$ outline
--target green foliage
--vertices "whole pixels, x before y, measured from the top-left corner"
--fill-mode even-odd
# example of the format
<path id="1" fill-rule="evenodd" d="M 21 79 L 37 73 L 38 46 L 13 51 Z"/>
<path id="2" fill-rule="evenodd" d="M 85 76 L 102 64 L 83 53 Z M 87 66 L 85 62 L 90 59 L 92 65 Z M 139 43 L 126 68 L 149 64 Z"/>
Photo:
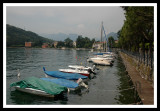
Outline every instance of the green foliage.
<path id="1" fill-rule="evenodd" d="M 7 25 L 7 40 L 6 38 L 7 43 L 7 47 L 11 47 L 14 46 L 19 47 L 23 47 L 25 46 L 25 42 L 33 42 L 35 47 L 41 47 L 43 43 L 48 42 L 46 43 L 51 43 L 54 41 L 40 36 L 35 33 L 30 31 L 26 31 L 20 28 L 14 27 L 16 26 L 12 26 L 8 24 Z"/>
<path id="2" fill-rule="evenodd" d="M 67 38 L 63 41 L 65 41 L 65 47 L 69 48 L 73 48 L 73 40 L 69 39 L 71 38 Z"/>
<path id="3" fill-rule="evenodd" d="M 92 46 L 95 41 L 95 39 L 90 40 L 88 37 L 83 38 L 82 36 L 78 36 L 78 37 L 76 41 L 76 47 L 79 48 L 92 48 Z"/>
<path id="4" fill-rule="evenodd" d="M 65 42 L 61 41 L 58 41 L 57 48 L 60 48 L 65 47 Z"/>
<path id="5" fill-rule="evenodd" d="M 143 47 L 142 46 L 138 44 L 143 43 L 153 43 L 153 26 L 154 28 L 153 19 L 153 7 L 149 6 L 147 7 L 143 6 L 139 7 L 135 7 L 131 6 L 132 7 L 121 7 L 126 11 L 125 15 L 126 19 L 124 22 L 124 24 L 121 30 L 119 31 L 118 32 L 119 44 L 120 48 L 121 48 L 132 51 L 138 51 L 139 47 Z"/>
<path id="6" fill-rule="evenodd" d="M 110 48 L 113 47 L 115 47 L 115 42 L 113 37 L 111 35 L 108 39 L 108 43 Z"/>

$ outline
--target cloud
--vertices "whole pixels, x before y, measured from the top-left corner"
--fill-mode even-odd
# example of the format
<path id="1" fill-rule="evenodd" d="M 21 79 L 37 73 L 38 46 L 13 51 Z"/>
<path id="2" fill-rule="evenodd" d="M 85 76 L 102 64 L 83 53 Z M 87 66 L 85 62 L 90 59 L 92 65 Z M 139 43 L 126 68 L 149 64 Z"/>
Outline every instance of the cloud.
<path id="1" fill-rule="evenodd" d="M 80 28 L 84 28 L 85 27 L 84 24 L 78 24 L 77 27 Z"/>
<path id="2" fill-rule="evenodd" d="M 99 37 L 100 33 L 101 24 L 102 20 L 106 31 L 106 33 L 113 32 L 111 31 L 116 32 L 122 27 L 125 17 L 124 16 L 124 12 L 121 7 L 103 6 L 54 6 L 7 6 L 7 23 L 22 28 L 27 28 L 27 29 L 37 33 L 60 33 L 58 32 L 67 33 L 74 33 L 79 34 L 90 37 Z"/>

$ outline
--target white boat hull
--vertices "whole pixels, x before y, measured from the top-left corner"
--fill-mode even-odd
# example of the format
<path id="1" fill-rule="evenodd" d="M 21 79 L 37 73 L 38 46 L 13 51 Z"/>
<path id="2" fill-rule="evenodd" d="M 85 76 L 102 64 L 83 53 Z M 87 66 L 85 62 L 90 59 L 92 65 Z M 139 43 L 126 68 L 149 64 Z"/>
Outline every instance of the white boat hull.
<path id="1" fill-rule="evenodd" d="M 59 71 L 69 73 L 76 73 L 86 76 L 90 77 L 88 76 L 90 75 L 88 71 L 80 70 L 68 69 L 59 69 Z"/>
<path id="2" fill-rule="evenodd" d="M 97 60 L 98 59 L 93 59 L 92 62 L 99 65 L 109 65 L 107 66 L 114 65 L 112 63 L 107 60 L 103 59 Z"/>
<path id="3" fill-rule="evenodd" d="M 54 95 L 49 94 L 44 91 L 30 88 L 21 88 L 17 86 L 16 85 L 15 89 L 20 91 L 23 92 L 36 95 L 41 96 L 50 97 L 54 97 Z"/>

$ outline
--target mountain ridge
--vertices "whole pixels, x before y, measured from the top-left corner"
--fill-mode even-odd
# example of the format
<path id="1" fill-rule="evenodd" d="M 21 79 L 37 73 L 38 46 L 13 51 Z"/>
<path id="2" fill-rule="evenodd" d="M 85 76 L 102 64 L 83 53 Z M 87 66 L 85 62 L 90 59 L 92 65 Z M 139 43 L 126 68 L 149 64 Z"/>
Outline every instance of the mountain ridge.
<path id="1" fill-rule="evenodd" d="M 64 41 L 65 39 L 69 37 L 71 40 L 76 41 L 76 39 L 77 39 L 79 35 L 77 34 L 67 34 L 60 32 L 61 33 L 50 34 L 42 33 L 38 35 L 48 38 L 49 39 L 51 39 L 57 41 Z M 111 36 L 116 40 L 118 40 L 117 35 L 118 34 L 114 32 L 110 32 L 107 36 L 107 38 Z M 98 38 L 95 38 L 97 41 L 101 39 L 97 37 Z"/>

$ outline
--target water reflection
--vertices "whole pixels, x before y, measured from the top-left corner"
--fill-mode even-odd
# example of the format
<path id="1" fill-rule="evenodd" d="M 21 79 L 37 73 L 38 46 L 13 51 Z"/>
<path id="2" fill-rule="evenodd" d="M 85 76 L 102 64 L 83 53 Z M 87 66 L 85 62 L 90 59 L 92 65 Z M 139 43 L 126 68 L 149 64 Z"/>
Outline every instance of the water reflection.
<path id="1" fill-rule="evenodd" d="M 127 90 L 123 90 L 127 88 L 132 88 L 133 84 L 130 80 L 129 76 L 125 73 L 125 68 L 121 60 L 118 57 L 118 60 L 115 60 L 114 64 L 112 67 L 108 66 L 102 66 L 96 65 L 96 67 L 100 70 L 96 70 L 96 75 L 94 76 L 88 81 L 89 89 L 88 91 L 84 90 L 80 92 L 71 93 L 67 94 L 67 93 L 63 96 L 52 99 L 37 96 L 17 91 L 16 90 L 12 91 L 9 90 L 9 85 L 14 82 L 18 81 L 17 76 L 17 69 L 20 69 L 21 77 L 20 75 L 20 80 L 31 76 L 40 77 L 38 78 L 45 77 L 42 67 L 45 66 L 47 70 L 55 70 L 55 71 L 61 68 L 68 68 L 68 65 L 82 65 L 80 64 L 85 65 L 92 66 L 93 64 L 86 61 L 87 56 L 88 57 L 89 53 L 88 51 L 64 50 L 47 49 L 35 48 L 30 48 L 26 49 L 22 48 L 10 48 L 12 49 L 7 49 L 7 75 L 6 73 L 7 78 L 6 83 L 7 81 L 7 89 L 6 94 L 7 92 L 6 100 L 7 98 L 7 104 L 72 104 L 86 104 L 84 105 L 91 104 L 129 104 L 133 103 L 139 99 L 135 99 L 135 95 L 134 89 Z"/>
<path id="2" fill-rule="evenodd" d="M 120 78 L 119 79 L 120 83 L 118 87 L 117 88 L 119 91 L 119 95 L 116 96 L 115 100 L 117 100 L 117 103 L 120 104 L 134 104 L 141 101 L 135 90 L 133 83 L 130 77 L 126 71 L 126 70 L 121 58 L 118 56 L 117 61 L 118 61 L 117 63 L 117 67 L 118 71 L 117 73 Z"/>
<path id="3" fill-rule="evenodd" d="M 67 104 L 68 99 L 65 93 L 61 94 L 58 95 L 53 98 L 46 97 L 40 96 L 35 95 L 23 92 L 17 91 L 19 90 L 13 90 L 15 91 L 11 91 L 10 94 L 11 97 L 9 98 L 11 99 L 13 104 L 24 104 L 22 105 L 29 104 L 52 104 L 50 103 L 55 104 Z"/>

